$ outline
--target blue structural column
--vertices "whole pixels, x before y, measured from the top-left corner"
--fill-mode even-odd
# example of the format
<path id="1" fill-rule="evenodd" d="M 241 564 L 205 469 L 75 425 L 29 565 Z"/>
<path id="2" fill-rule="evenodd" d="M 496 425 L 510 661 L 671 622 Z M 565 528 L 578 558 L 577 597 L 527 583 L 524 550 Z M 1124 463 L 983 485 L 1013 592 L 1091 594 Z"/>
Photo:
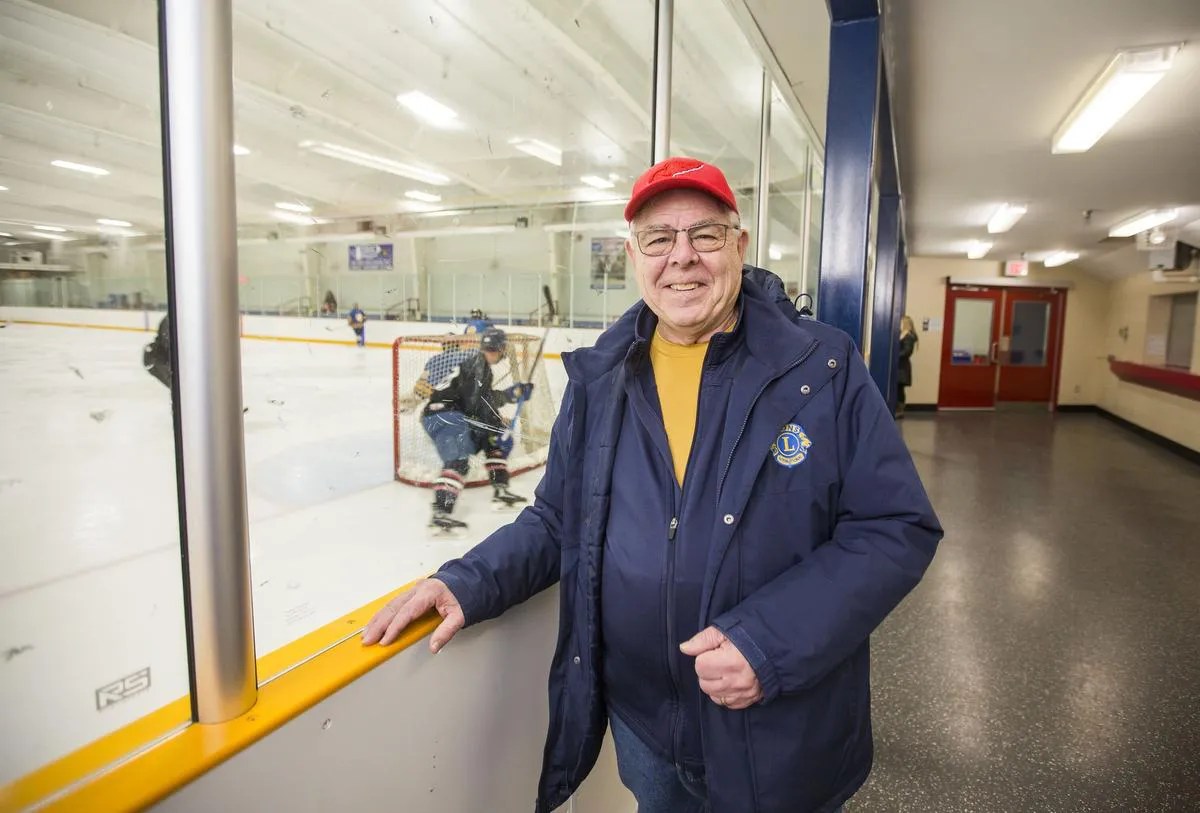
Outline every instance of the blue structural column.
<path id="1" fill-rule="evenodd" d="M 866 291 L 866 265 L 880 71 L 880 24 L 878 0 L 828 0 L 831 14 L 830 65 L 826 136 L 824 208 L 817 313 L 821 320 L 846 331 L 861 348 Z"/>
<path id="2" fill-rule="evenodd" d="M 900 243 L 902 210 L 891 117 L 888 79 L 885 70 L 881 76 L 881 94 L 879 108 L 877 182 L 880 196 L 876 224 L 875 280 L 873 294 L 869 363 L 870 373 L 890 406 L 895 407 L 898 354 L 895 277 L 900 258 Z"/>

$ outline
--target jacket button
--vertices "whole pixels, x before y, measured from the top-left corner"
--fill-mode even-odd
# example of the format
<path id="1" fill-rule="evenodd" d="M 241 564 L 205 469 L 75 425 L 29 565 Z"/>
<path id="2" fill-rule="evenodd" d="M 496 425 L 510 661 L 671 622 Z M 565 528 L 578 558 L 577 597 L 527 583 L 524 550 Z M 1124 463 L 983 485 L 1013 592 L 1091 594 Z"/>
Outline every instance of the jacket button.
<path id="1" fill-rule="evenodd" d="M 831 369 L 835 369 L 837 366 L 837 360 L 832 358 L 827 361 L 827 366 Z"/>
<path id="2" fill-rule="evenodd" d="M 581 659 L 578 655 L 573 657 L 573 663 L 577 665 L 581 663 Z"/>
<path id="3" fill-rule="evenodd" d="M 800 391 L 802 395 L 808 395 L 811 391 L 811 387 L 806 384 L 801 386 Z"/>
<path id="4" fill-rule="evenodd" d="M 726 514 L 723 518 L 724 523 L 727 525 L 731 525 L 734 523 L 735 519 L 734 515 L 730 514 Z"/>

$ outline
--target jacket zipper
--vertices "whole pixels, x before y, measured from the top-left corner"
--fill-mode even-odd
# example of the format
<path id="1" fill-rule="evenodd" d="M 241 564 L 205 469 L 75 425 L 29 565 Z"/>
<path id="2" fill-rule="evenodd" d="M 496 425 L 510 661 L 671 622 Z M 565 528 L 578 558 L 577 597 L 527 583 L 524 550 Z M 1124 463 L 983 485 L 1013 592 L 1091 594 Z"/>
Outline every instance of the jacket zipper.
<path id="1" fill-rule="evenodd" d="M 732 462 L 733 457 L 746 429 L 752 411 L 758 400 L 769 385 L 785 375 L 808 359 L 817 350 L 817 343 L 814 343 L 808 350 L 776 375 L 772 377 L 762 384 L 752 400 L 747 410 L 738 434 L 727 458 L 719 479 L 716 494 L 717 505 L 719 509 L 724 483 Z"/>

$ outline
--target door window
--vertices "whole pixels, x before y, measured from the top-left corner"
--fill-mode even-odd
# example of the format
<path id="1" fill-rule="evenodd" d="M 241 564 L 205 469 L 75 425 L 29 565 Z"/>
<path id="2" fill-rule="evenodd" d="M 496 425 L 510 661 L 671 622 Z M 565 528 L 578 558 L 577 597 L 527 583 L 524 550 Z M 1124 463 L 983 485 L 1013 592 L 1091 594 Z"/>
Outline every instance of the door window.
<path id="1" fill-rule="evenodd" d="M 1045 366 L 1047 362 L 1047 351 L 1050 316 L 1050 303 L 1044 302 L 1013 302 L 1011 342 L 1008 364 L 1019 366 Z"/>
<path id="2" fill-rule="evenodd" d="M 954 324 L 951 361 L 951 365 L 985 365 L 989 363 L 992 329 L 994 314 L 994 305 L 991 300 L 969 299 L 958 299 L 955 304 Z"/>

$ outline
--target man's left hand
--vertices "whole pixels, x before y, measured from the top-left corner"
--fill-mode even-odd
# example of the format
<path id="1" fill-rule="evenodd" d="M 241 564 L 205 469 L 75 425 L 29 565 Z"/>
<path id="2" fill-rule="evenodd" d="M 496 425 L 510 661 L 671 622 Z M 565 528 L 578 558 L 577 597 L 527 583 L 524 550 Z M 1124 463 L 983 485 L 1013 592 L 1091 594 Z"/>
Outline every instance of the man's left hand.
<path id="1" fill-rule="evenodd" d="M 679 646 L 682 653 L 696 658 L 695 667 L 701 689 L 715 703 L 729 709 L 738 710 L 744 709 L 758 702 L 762 697 L 762 690 L 755 672 L 741 653 L 717 627 L 709 626 Z"/>

